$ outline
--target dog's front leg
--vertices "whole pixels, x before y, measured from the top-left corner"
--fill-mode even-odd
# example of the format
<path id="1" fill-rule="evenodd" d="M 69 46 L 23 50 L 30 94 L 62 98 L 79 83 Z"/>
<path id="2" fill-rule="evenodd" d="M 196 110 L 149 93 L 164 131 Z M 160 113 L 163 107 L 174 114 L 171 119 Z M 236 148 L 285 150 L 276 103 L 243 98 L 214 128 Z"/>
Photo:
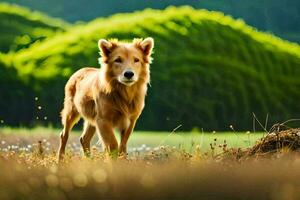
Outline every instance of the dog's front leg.
<path id="1" fill-rule="evenodd" d="M 121 140 L 119 148 L 119 155 L 124 156 L 126 156 L 127 152 L 127 143 L 128 139 L 134 128 L 135 127 L 136 119 L 132 119 L 130 122 L 129 127 L 126 127 L 128 128 L 122 130 L 121 133 Z"/>
<path id="2" fill-rule="evenodd" d="M 100 119 L 98 120 L 97 121 L 97 125 L 98 133 L 100 133 L 102 139 L 105 145 L 105 148 L 108 153 L 114 158 L 116 158 L 118 155 L 118 144 L 116 138 L 114 134 L 113 128 L 113 124 L 110 121 L 106 120 Z"/>

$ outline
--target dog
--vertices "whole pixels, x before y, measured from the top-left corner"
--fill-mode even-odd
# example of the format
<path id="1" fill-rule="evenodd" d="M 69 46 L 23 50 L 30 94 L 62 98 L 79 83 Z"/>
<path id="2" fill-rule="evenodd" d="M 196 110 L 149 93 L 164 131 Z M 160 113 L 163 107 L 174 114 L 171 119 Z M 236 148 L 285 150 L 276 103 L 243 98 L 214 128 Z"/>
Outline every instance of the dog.
<path id="1" fill-rule="evenodd" d="M 90 156 L 90 142 L 96 131 L 102 139 L 106 151 L 111 155 L 127 155 L 127 142 L 144 107 L 145 98 L 147 91 L 147 86 L 150 81 L 150 66 L 152 58 L 151 56 L 154 44 L 153 38 L 149 37 L 145 39 L 135 39 L 131 42 L 121 42 L 115 39 L 109 40 L 101 39 L 97 42 L 100 50 L 100 56 L 99 61 L 101 66 L 100 69 L 87 67 L 79 70 L 74 73 L 67 82 L 65 86 L 65 91 L 64 106 L 61 115 L 63 129 L 60 135 L 60 144 L 58 152 L 58 159 L 62 160 L 65 153 L 65 149 L 69 134 L 73 126 L 78 122 L 80 118 L 84 118 L 84 128 L 80 140 L 84 154 Z M 121 138 L 119 146 L 114 133 L 115 128 L 119 130 Z"/>

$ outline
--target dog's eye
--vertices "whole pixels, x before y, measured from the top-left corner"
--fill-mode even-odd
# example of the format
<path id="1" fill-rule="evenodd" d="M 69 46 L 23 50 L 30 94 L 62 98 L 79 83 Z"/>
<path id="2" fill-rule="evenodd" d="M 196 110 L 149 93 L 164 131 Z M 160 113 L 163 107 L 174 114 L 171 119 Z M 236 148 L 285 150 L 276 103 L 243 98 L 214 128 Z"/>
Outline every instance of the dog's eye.
<path id="1" fill-rule="evenodd" d="M 118 58 L 113 61 L 117 63 L 122 63 L 122 60 L 119 56 Z"/>
<path id="2" fill-rule="evenodd" d="M 138 58 L 134 58 L 134 62 L 136 63 L 140 61 Z"/>

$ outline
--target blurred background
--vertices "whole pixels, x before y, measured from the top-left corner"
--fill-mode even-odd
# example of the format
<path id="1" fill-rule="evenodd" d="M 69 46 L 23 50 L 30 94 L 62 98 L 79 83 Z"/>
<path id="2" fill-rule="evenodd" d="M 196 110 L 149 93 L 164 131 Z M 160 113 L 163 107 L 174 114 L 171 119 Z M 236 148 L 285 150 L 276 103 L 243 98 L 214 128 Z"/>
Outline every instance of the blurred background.
<path id="1" fill-rule="evenodd" d="M 62 108 L 64 84 L 74 71 L 85 66 L 99 67 L 97 62 L 99 55 L 96 41 L 101 38 L 118 38 L 122 40 L 129 40 L 133 38 L 152 36 L 155 40 L 154 62 L 151 66 L 151 82 L 145 108 L 137 126 L 138 130 L 162 130 L 169 131 L 181 124 L 181 130 L 229 130 L 231 125 L 237 130 L 253 130 L 253 112 L 261 122 L 268 127 L 275 123 L 294 118 L 300 118 L 300 1 L 290 0 L 168 0 L 161 1 L 153 0 L 110 1 L 98 0 L 51 0 L 1 0 L 0 5 L 0 126 L 27 126 L 48 125 L 60 127 L 59 113 Z"/>

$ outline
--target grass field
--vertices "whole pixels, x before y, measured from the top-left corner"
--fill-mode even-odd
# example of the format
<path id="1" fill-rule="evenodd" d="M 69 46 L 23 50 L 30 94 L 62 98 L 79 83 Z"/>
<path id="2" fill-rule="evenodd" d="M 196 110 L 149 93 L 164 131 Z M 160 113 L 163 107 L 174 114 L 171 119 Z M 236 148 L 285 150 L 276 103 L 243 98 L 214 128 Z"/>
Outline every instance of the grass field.
<path id="1" fill-rule="evenodd" d="M 137 199 L 174 199 L 178 200 L 205 199 L 213 200 L 217 199 L 240 200 L 264 199 L 277 200 L 299 199 L 300 186 L 299 181 L 300 175 L 299 171 L 300 163 L 298 154 L 290 153 L 286 151 L 269 158 L 261 158 L 251 157 L 241 160 L 237 159 L 237 155 L 233 152 L 240 147 L 246 148 L 254 144 L 256 140 L 262 137 L 263 133 L 236 133 L 232 132 L 202 133 L 197 132 L 187 133 L 180 132 L 176 133 L 164 132 L 134 132 L 129 142 L 130 152 L 127 159 L 121 158 L 113 160 L 99 150 L 96 137 L 93 142 L 92 157 L 86 158 L 82 156 L 78 139 L 80 132 L 74 130 L 69 141 L 68 152 L 63 162 L 57 164 L 56 151 L 59 138 L 59 130 L 48 128 L 22 129 L 1 128 L 0 133 L 0 200 L 45 199 L 73 200 L 82 199 L 128 200 Z M 219 157 L 227 152 L 232 156 Z M 224 151 L 224 139 L 227 146 Z"/>
<path id="2" fill-rule="evenodd" d="M 264 135 L 262 132 L 254 133 L 250 132 L 199 132 L 195 131 L 191 132 L 159 132 L 139 131 L 135 131 L 130 137 L 128 145 L 129 151 L 145 150 L 147 149 L 151 150 L 162 146 L 166 146 L 184 149 L 187 151 L 192 151 L 197 146 L 203 151 L 207 151 L 211 149 L 211 145 L 216 146 L 222 145 L 226 143 L 228 147 L 239 148 L 237 147 L 245 148 L 251 146 Z M 59 141 L 59 137 L 60 129 L 44 128 L 40 127 L 32 129 L 20 128 L 17 129 L 6 127 L 1 129 L 0 130 L 0 138 L 13 138 L 15 137 L 22 138 L 24 144 L 45 139 L 51 140 L 55 149 Z M 81 133 L 79 130 L 73 130 L 70 135 L 71 138 L 69 144 L 79 145 L 79 137 Z M 92 144 L 96 144 L 98 140 L 98 136 L 95 136 Z M 119 139 L 118 134 L 116 134 L 117 139 Z"/>

